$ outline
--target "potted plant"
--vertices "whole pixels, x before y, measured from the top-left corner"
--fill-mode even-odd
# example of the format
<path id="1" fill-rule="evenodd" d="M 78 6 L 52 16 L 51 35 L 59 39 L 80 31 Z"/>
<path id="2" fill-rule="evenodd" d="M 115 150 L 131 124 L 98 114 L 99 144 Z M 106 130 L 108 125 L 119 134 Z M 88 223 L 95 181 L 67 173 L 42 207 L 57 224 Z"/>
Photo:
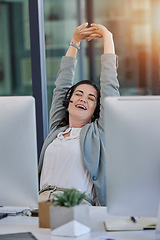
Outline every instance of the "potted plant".
<path id="1" fill-rule="evenodd" d="M 85 197 L 85 193 L 81 193 L 75 189 L 70 189 L 68 190 L 64 190 L 63 193 L 55 194 L 50 206 L 50 227 L 52 231 L 52 234 L 56 235 L 65 236 L 79 236 L 83 234 L 88 233 L 90 230 L 89 217 L 89 206 L 85 204 L 81 204 L 83 200 Z"/>

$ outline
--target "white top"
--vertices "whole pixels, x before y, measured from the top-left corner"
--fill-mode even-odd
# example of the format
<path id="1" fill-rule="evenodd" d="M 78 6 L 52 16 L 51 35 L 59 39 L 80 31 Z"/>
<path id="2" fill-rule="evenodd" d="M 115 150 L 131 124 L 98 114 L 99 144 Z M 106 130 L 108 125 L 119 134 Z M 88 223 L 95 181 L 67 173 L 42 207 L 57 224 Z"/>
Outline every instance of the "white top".
<path id="1" fill-rule="evenodd" d="M 47 187 L 49 185 L 66 188 L 75 188 L 80 191 L 90 194 L 92 189 L 93 184 L 91 180 L 90 175 L 87 170 L 84 164 L 81 152 L 79 139 L 80 133 L 81 128 L 69 128 L 64 132 L 58 134 L 56 139 L 48 146 L 45 152 L 44 160 L 42 170 L 40 182 L 40 189 Z M 65 137 L 62 135 L 70 131 L 70 137 Z"/>

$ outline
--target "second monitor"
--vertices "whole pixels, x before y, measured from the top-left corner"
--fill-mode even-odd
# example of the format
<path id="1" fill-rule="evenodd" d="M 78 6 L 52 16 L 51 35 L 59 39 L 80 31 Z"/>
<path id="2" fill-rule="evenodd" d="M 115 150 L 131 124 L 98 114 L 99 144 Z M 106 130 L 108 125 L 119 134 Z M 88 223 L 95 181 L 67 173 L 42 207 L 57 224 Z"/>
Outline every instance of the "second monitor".
<path id="1" fill-rule="evenodd" d="M 109 97 L 105 99 L 105 129 L 106 151 L 106 179 L 107 187 L 107 205 L 109 213 L 111 214 L 123 216 L 135 216 L 156 217 L 158 213 L 158 209 L 160 198 L 160 97 L 152 96 L 143 96 L 139 97 Z"/>

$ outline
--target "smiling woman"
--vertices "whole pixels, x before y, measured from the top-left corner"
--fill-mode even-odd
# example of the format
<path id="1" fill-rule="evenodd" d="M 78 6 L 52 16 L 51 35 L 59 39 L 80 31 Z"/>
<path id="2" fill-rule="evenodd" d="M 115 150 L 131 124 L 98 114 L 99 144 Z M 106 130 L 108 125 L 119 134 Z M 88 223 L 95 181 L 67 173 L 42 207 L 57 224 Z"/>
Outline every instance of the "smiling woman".
<path id="1" fill-rule="evenodd" d="M 65 96 L 65 98 L 63 102 L 64 108 L 65 106 L 65 116 L 60 122 L 59 126 L 62 126 L 69 125 L 69 113 L 68 109 L 69 103 L 73 103 L 73 100 L 72 102 L 71 97 L 75 94 L 80 96 L 80 95 L 84 94 L 80 87 L 79 86 L 87 85 L 87 92 L 88 90 L 88 86 L 93 87 L 92 91 L 96 92 L 95 94 L 89 93 L 88 92 L 88 97 L 89 101 L 92 101 L 92 99 L 96 102 L 96 106 L 93 115 L 90 120 L 91 122 L 99 118 L 100 106 L 100 91 L 98 87 L 97 87 L 95 83 L 89 80 L 83 80 L 74 85 L 70 88 L 68 90 Z M 77 91 L 79 92 L 75 92 L 75 90 Z"/>
<path id="2" fill-rule="evenodd" d="M 84 23 L 76 28 L 73 34 L 72 39 L 66 54 L 62 59 L 59 74 L 58 72 L 50 113 L 50 133 L 45 141 L 41 152 L 39 164 L 40 184 L 40 200 L 47 200 L 42 197 L 50 196 L 50 191 L 61 191 L 64 189 L 76 188 L 79 192 L 85 192 L 87 196 L 87 203 L 93 205 L 106 205 L 105 187 L 105 159 L 104 138 L 103 101 L 106 96 L 119 96 L 119 84 L 117 78 L 117 73 L 116 58 L 112 34 L 102 25 L 98 24 L 92 24 L 87 28 L 88 23 Z M 102 70 L 100 79 L 101 85 L 101 91 L 91 80 L 84 80 L 72 86 L 76 65 L 76 58 L 79 48 L 81 40 L 92 40 L 93 39 L 102 38 L 104 45 L 104 53 L 101 57 Z"/>
<path id="3" fill-rule="evenodd" d="M 74 103 L 69 103 L 68 109 L 69 115 L 69 126 L 72 127 L 82 127 L 86 124 L 90 122 L 91 122 L 91 117 L 92 119 L 96 106 L 96 101 L 97 93 L 95 89 L 91 86 L 86 84 L 82 84 L 77 87 L 73 93 L 71 99 L 73 102 Z"/>
<path id="4" fill-rule="evenodd" d="M 92 86 L 88 84 L 82 84 L 77 86 L 72 95 L 71 98 L 72 104 L 70 101 L 67 109 L 69 113 L 69 126 L 72 127 L 82 127 L 86 124 L 92 121 L 90 120 L 93 118 L 97 103 L 97 90 Z"/>

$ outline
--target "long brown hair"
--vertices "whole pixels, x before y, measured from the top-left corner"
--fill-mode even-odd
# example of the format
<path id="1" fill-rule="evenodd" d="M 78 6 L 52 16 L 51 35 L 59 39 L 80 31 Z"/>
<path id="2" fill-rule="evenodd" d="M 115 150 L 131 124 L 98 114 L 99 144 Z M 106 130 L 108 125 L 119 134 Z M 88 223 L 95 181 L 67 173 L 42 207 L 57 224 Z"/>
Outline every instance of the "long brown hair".
<path id="1" fill-rule="evenodd" d="M 70 88 L 68 90 L 66 93 L 63 103 L 63 105 L 65 108 L 65 114 L 64 119 L 63 117 L 57 127 L 65 126 L 69 124 L 69 119 L 68 106 L 73 93 L 77 86 L 84 84 L 87 84 L 92 86 L 96 89 L 97 93 L 97 103 L 93 116 L 91 120 L 92 122 L 99 118 L 100 108 L 100 91 L 96 84 L 93 81 L 89 80 L 83 80 L 79 82 L 74 85 Z"/>

